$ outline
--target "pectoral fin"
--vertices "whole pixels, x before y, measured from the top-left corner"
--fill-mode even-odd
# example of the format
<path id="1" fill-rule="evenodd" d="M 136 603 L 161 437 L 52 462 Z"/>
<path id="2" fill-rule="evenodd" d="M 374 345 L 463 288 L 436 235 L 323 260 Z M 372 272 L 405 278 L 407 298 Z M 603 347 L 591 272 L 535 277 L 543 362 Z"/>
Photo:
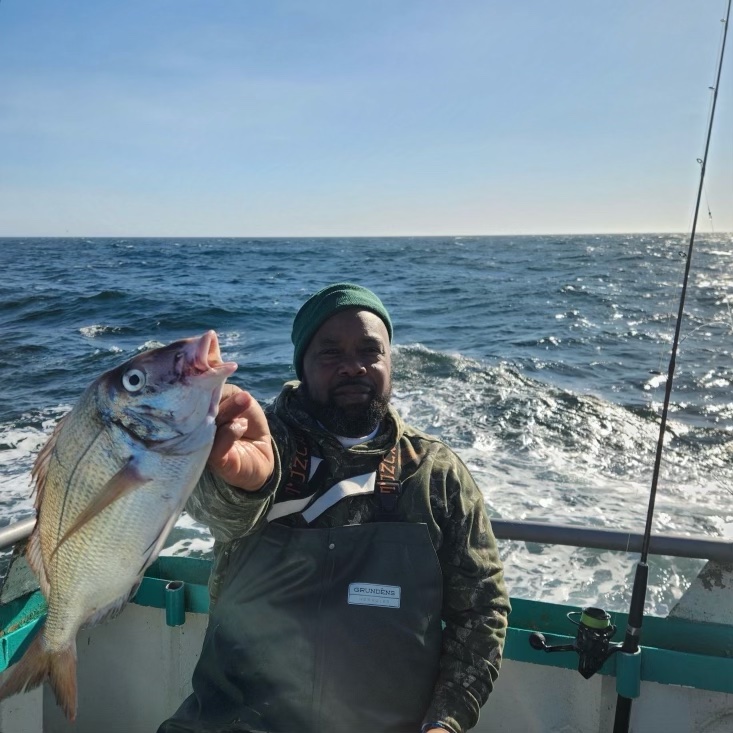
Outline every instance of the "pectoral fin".
<path id="1" fill-rule="evenodd" d="M 51 555 L 52 558 L 65 541 L 87 523 L 115 501 L 150 482 L 152 480 L 141 474 L 134 458 L 132 456 L 122 469 L 111 478 L 102 490 L 86 509 L 81 512 L 73 524 L 62 537 Z"/>

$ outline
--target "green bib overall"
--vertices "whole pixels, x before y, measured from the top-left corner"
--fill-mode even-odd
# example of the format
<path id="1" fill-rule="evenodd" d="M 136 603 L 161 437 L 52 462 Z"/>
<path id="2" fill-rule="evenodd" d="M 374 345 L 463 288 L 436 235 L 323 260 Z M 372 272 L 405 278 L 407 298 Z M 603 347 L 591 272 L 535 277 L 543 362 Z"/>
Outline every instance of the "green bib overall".
<path id="1" fill-rule="evenodd" d="M 239 544 L 230 557 L 226 580 L 212 609 L 202 652 L 193 677 L 193 693 L 170 720 L 162 725 L 158 733 L 192 733 L 234 731 L 253 733 L 418 733 L 438 674 L 441 640 L 442 574 L 426 525 L 396 521 L 331 528 L 297 528 L 274 523 Z"/>

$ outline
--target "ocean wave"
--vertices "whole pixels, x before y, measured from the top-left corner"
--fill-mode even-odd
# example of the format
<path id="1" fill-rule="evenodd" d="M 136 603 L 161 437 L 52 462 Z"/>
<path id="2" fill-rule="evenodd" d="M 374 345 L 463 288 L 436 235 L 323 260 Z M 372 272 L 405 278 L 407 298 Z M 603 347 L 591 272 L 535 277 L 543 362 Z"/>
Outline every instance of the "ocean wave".
<path id="1" fill-rule="evenodd" d="M 118 326 L 111 326 L 100 324 L 92 324 L 94 325 L 84 326 L 78 329 L 79 333 L 88 338 L 95 338 L 95 337 L 110 333 L 120 333 L 123 329 Z"/>
<path id="2" fill-rule="evenodd" d="M 142 352 L 162 347 L 167 344 L 157 340 L 149 340 L 138 346 L 137 349 L 138 352 Z"/>
<path id="3" fill-rule="evenodd" d="M 91 304 L 97 302 L 103 302 L 118 301 L 129 297 L 129 293 L 123 290 L 117 289 L 107 289 L 88 294 L 81 294 L 78 296 L 81 300 L 86 302 L 87 307 Z"/>
<path id="4" fill-rule="evenodd" d="M 460 356 L 432 352 L 426 348 L 412 346 L 395 350 L 395 403 L 409 422 L 438 435 L 455 448 L 486 482 L 486 487 L 498 486 L 512 496 L 517 486 L 533 487 L 530 494 L 536 499 L 539 485 L 556 497 L 558 517 L 567 516 L 570 506 L 560 487 L 571 487 L 576 512 L 588 501 L 586 519 L 592 519 L 602 505 L 604 518 L 609 525 L 619 522 L 622 512 L 639 519 L 637 493 L 643 492 L 654 461 L 658 431 L 658 415 L 653 409 L 619 405 L 588 394 L 577 394 L 528 377 L 514 365 L 483 363 Z M 728 445 L 729 435 L 671 419 L 662 476 L 673 491 L 709 484 L 711 475 L 733 481 L 733 466 L 721 467 L 718 453 Z M 689 507 L 684 499 L 675 505 L 675 513 L 683 525 L 690 525 Z M 703 503 L 714 508 L 724 498 L 715 490 Z M 622 497 L 631 496 L 614 507 L 607 496 Z M 536 504 L 537 517 L 547 516 L 547 507 Z M 486 494 L 490 503 L 496 503 L 496 493 Z M 441 368 L 431 370 L 425 363 L 432 361 Z M 515 498 L 507 504 L 517 509 Z"/>

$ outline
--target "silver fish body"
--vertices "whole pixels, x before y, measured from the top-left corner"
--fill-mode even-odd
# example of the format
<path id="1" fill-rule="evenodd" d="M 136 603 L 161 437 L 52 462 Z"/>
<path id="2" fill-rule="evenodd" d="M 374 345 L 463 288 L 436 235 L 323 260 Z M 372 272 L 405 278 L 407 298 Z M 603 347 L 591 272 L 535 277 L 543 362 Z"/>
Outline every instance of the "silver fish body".
<path id="1" fill-rule="evenodd" d="M 33 470 L 37 491 L 37 525 L 28 543 L 27 556 L 47 600 L 47 615 L 43 631 L 0 686 L 0 699 L 39 684 L 48 676 L 58 701 L 70 719 L 76 718 L 76 637 L 78 630 L 119 612 L 137 588 L 143 573 L 158 554 L 204 468 L 215 436 L 215 420 L 223 383 L 238 367 L 221 361 L 216 334 L 212 330 L 199 338 L 189 339 L 143 353 L 99 377 L 87 388 L 75 406 L 62 420 L 38 456 Z"/>

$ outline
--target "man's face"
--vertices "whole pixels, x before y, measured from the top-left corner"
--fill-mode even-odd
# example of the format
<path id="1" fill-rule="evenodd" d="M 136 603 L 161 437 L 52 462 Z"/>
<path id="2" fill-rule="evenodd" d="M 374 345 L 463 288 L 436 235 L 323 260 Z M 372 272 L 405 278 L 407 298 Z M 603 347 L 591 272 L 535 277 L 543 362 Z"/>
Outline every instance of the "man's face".
<path id="1" fill-rule="evenodd" d="M 391 352 L 388 332 L 382 320 L 370 311 L 349 309 L 336 314 L 323 323 L 309 344 L 303 358 L 303 390 L 307 408 L 311 414 L 329 430 L 344 437 L 359 437 L 369 434 L 385 416 L 391 393 Z"/>

